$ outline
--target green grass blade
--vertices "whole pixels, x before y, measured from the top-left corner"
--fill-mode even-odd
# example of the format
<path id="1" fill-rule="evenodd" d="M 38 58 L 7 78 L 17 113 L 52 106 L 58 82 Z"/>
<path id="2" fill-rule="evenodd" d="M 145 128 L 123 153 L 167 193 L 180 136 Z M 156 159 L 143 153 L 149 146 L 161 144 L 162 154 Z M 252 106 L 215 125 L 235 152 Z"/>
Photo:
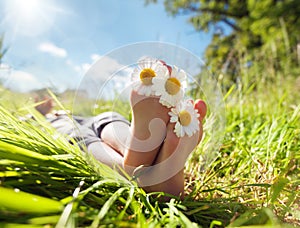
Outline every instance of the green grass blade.
<path id="1" fill-rule="evenodd" d="M 21 190 L 14 189 L 16 190 L 0 187 L 0 209 L 3 210 L 16 211 L 22 213 L 56 213 L 62 211 L 63 205 L 58 201 L 51 199 L 32 194 L 20 191 Z"/>
<path id="2" fill-rule="evenodd" d="M 110 208 L 118 198 L 124 191 L 128 189 L 128 188 L 123 187 L 123 188 L 118 189 L 106 202 L 102 207 L 98 214 L 91 225 L 91 228 L 97 228 L 100 222 L 105 216 L 108 212 Z"/>

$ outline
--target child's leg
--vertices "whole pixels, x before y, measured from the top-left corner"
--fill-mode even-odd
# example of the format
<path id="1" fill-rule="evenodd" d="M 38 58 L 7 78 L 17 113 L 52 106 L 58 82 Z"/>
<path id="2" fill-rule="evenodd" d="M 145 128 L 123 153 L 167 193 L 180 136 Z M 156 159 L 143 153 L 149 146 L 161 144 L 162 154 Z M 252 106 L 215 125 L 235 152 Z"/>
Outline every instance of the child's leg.
<path id="1" fill-rule="evenodd" d="M 124 154 L 127 148 L 127 141 L 128 137 L 130 134 L 130 126 L 122 121 L 115 121 L 111 123 L 110 123 L 105 126 L 101 132 L 100 138 L 108 145 L 112 148 L 122 156 L 124 156 Z"/>
<path id="2" fill-rule="evenodd" d="M 95 158 L 97 160 L 113 168 L 114 168 L 117 166 L 122 167 L 123 165 L 123 158 L 116 150 L 112 148 L 108 145 L 106 143 L 102 142 L 98 141 L 100 142 L 95 142 L 88 145 L 87 148 L 88 152 L 92 154 Z"/>

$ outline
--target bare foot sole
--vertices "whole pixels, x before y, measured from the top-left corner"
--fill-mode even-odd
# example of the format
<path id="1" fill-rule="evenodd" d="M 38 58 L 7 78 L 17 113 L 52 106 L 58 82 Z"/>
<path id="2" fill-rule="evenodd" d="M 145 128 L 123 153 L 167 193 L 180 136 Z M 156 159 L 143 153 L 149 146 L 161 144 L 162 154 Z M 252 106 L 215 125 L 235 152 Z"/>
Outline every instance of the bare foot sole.
<path id="1" fill-rule="evenodd" d="M 127 152 L 124 157 L 124 162 L 127 167 L 133 166 L 132 168 L 136 167 L 140 165 L 151 165 L 154 161 L 162 143 L 165 138 L 166 134 L 166 126 L 169 120 L 169 114 L 168 116 L 169 109 L 163 106 L 159 102 L 159 98 L 155 96 L 149 96 L 139 95 L 136 91 L 132 91 L 130 100 L 132 109 L 131 135 L 129 144 L 129 148 Z"/>
<path id="2" fill-rule="evenodd" d="M 192 136 L 177 137 L 174 131 L 175 124 L 170 122 L 167 126 L 167 133 L 166 138 L 164 142 L 157 158 L 154 165 L 156 170 L 148 173 L 144 176 L 140 176 L 139 183 L 145 186 L 145 190 L 150 192 L 157 191 L 162 191 L 174 195 L 179 196 L 183 196 L 184 188 L 184 175 L 183 171 L 186 160 L 192 151 L 194 150 L 201 140 L 203 131 L 202 122 L 207 110 L 206 105 L 202 100 L 198 100 L 194 102 L 194 107 L 200 115 L 198 119 L 199 119 L 199 126 L 200 130 Z"/>

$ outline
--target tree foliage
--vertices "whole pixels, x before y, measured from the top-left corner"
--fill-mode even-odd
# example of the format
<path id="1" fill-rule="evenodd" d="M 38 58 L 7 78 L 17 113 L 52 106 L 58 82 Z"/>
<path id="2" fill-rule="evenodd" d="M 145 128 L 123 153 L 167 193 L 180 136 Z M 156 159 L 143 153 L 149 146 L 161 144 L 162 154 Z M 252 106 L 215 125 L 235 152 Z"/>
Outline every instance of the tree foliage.
<path id="1" fill-rule="evenodd" d="M 243 64 L 249 65 L 256 60 L 256 56 L 269 50 L 272 61 L 278 68 L 299 64 L 299 44 L 297 49 L 297 45 L 300 41 L 300 0 L 164 0 L 165 10 L 173 16 L 182 15 L 190 15 L 189 21 L 194 27 L 196 31 L 203 31 L 207 32 L 213 30 L 214 34 L 211 42 L 205 52 L 205 60 L 214 72 L 224 72 L 235 78 L 239 76 L 241 65 L 241 57 L 245 58 Z M 157 2 L 157 0 L 146 0 L 146 3 Z"/>

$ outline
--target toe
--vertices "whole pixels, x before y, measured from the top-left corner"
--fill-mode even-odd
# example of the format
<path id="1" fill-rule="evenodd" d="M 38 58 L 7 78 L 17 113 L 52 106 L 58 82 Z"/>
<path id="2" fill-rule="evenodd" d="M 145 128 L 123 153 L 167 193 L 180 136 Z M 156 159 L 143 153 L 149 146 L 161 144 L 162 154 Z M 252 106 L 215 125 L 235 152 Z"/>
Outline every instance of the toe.
<path id="1" fill-rule="evenodd" d="M 202 100 L 199 99 L 195 101 L 194 104 L 195 109 L 197 109 L 199 114 L 200 114 L 199 120 L 202 121 L 206 115 L 207 111 L 207 107 L 205 102 Z"/>
<path id="2" fill-rule="evenodd" d="M 207 108 L 206 103 L 202 100 L 199 99 L 195 101 L 194 104 L 195 109 L 197 109 L 199 114 L 200 114 L 199 119 L 200 123 L 199 124 L 200 132 L 199 130 L 198 143 L 199 144 L 202 138 L 203 134 L 203 127 L 202 122 L 205 117 L 207 112 Z"/>

